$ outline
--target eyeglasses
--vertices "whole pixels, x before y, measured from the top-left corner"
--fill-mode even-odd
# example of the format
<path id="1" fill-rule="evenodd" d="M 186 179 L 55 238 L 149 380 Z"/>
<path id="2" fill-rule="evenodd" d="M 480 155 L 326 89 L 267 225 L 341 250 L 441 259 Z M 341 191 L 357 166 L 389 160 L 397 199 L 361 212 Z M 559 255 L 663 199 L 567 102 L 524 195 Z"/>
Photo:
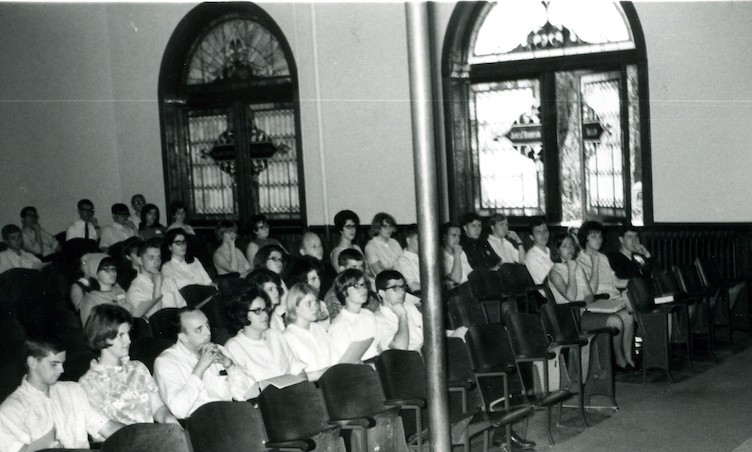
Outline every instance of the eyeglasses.
<path id="1" fill-rule="evenodd" d="M 367 285 L 364 283 L 354 283 L 356 284 L 351 284 L 346 287 L 350 288 L 361 289 L 367 288 Z"/>
<path id="2" fill-rule="evenodd" d="M 256 315 L 260 315 L 263 313 L 268 313 L 268 309 L 264 307 L 260 307 L 262 308 L 249 309 L 248 312 Z"/>
<path id="3" fill-rule="evenodd" d="M 270 257 L 266 259 L 268 260 L 267 261 L 271 260 L 277 263 L 281 263 L 283 262 L 283 258 L 277 257 Z"/>
<path id="4" fill-rule="evenodd" d="M 396 286 L 392 286 L 386 287 L 385 291 L 386 290 L 390 290 L 391 289 L 395 291 L 396 292 L 406 292 L 408 288 L 408 286 L 406 285 L 394 285 Z"/>
<path id="5" fill-rule="evenodd" d="M 185 240 L 176 240 L 172 242 L 172 244 L 179 245 L 187 245 L 187 241 Z"/>

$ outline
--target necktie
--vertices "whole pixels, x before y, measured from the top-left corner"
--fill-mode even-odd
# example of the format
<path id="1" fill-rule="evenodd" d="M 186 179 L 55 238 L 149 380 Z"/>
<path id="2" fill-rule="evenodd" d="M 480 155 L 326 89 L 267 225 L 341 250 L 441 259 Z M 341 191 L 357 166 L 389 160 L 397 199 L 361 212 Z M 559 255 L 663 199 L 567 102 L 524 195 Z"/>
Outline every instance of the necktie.
<path id="1" fill-rule="evenodd" d="M 84 237 L 85 239 L 89 239 L 90 238 L 89 231 L 89 224 L 86 220 L 84 223 L 84 231 L 85 229 Z"/>

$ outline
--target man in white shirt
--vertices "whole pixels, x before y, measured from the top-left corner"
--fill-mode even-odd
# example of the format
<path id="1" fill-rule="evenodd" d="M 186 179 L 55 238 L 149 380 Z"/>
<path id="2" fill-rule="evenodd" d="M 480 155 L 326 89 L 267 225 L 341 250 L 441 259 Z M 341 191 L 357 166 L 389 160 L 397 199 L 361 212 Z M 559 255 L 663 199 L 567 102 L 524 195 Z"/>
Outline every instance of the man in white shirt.
<path id="1" fill-rule="evenodd" d="M 419 245 L 418 228 L 416 224 L 408 225 L 405 231 L 406 248 L 403 250 L 403 254 L 397 259 L 397 269 L 402 273 L 411 293 L 415 294 L 421 290 L 419 259 L 418 253 L 419 251 Z"/>
<path id="2" fill-rule="evenodd" d="M 27 252 L 22 249 L 23 243 L 23 239 L 21 230 L 17 225 L 10 224 L 2 227 L 2 237 L 8 246 L 8 249 L 0 253 L 0 274 L 12 268 L 23 268 L 39 270 L 43 265 L 40 259 L 32 254 Z"/>
<path id="3" fill-rule="evenodd" d="M 469 273 L 473 271 L 469 263 L 466 255 L 460 243 L 461 237 L 461 229 L 459 225 L 454 223 L 445 223 L 441 228 L 440 234 L 442 239 L 443 263 L 443 272 L 445 284 L 448 289 L 452 289 L 458 285 L 467 282 Z"/>
<path id="4" fill-rule="evenodd" d="M 54 236 L 39 225 L 39 216 L 35 207 L 31 206 L 26 206 L 21 211 L 20 215 L 22 224 L 23 245 L 23 249 L 39 257 L 46 257 L 59 252 L 61 248 L 60 244 Z"/>
<path id="5" fill-rule="evenodd" d="M 186 302 L 181 297 L 177 297 L 174 290 L 163 287 L 163 278 L 160 271 L 161 261 L 161 239 L 154 238 L 140 243 L 137 253 L 137 261 L 139 265 L 139 273 L 132 282 L 127 293 L 128 302 L 132 309 L 131 314 L 135 317 L 149 317 L 161 308 L 184 307 Z"/>
<path id="6" fill-rule="evenodd" d="M 235 365 L 225 348 L 211 342 L 211 331 L 207 317 L 199 310 L 185 307 L 177 314 L 180 327 L 176 344 L 162 352 L 154 362 L 154 375 L 161 396 L 169 410 L 178 418 L 186 418 L 202 405 L 214 401 L 247 400 L 246 395 L 250 393 L 253 383 L 247 375 Z"/>
<path id="7" fill-rule="evenodd" d="M 423 329 L 422 316 L 414 304 L 405 304 L 407 289 L 405 279 L 401 273 L 395 270 L 385 270 L 378 274 L 376 278 L 377 292 L 381 300 L 381 307 L 375 314 L 378 330 L 379 347 L 383 350 L 392 349 L 419 351 L 423 344 Z"/>
<path id="8" fill-rule="evenodd" d="M 100 245 L 100 249 L 106 252 L 111 245 L 121 242 L 129 238 L 137 235 L 137 230 L 133 228 L 128 218 L 129 214 L 128 207 L 124 204 L 120 203 L 112 204 L 111 211 L 113 220 L 113 224 L 103 227 L 101 231 Z"/>
<path id="9" fill-rule="evenodd" d="M 534 220 L 531 226 L 531 232 L 534 244 L 528 251 L 525 260 L 525 264 L 533 280 L 537 284 L 541 284 L 545 280 L 554 264 L 550 256 L 550 250 L 547 246 L 549 239 L 549 232 L 546 223 L 542 220 Z"/>
<path id="10" fill-rule="evenodd" d="M 133 214 L 129 217 L 129 221 L 132 223 L 137 231 L 141 220 L 140 214 L 143 207 L 146 203 L 145 198 L 142 194 L 134 194 L 131 199 L 131 205 L 133 209 Z"/>
<path id="11" fill-rule="evenodd" d="M 0 448 L 5 452 L 34 451 L 49 448 L 89 448 L 88 434 L 107 438 L 124 425 L 110 420 L 102 413 L 91 406 L 83 389 L 76 382 L 58 382 L 66 356 L 65 348 L 56 340 L 43 338 L 30 338 L 25 341 L 25 361 L 28 372 L 17 389 L 0 406 Z"/>
<path id="12" fill-rule="evenodd" d="M 489 222 L 491 229 L 491 234 L 486 239 L 496 253 L 501 259 L 501 263 L 517 263 L 524 264 L 526 255 L 522 240 L 515 232 L 509 229 L 509 223 L 505 214 L 495 214 L 490 217 Z"/>
<path id="13" fill-rule="evenodd" d="M 95 210 L 94 205 L 89 199 L 82 199 L 77 204 L 79 219 L 73 222 L 66 230 L 66 241 L 75 238 L 82 238 L 94 240 L 98 240 L 98 221 L 94 216 Z"/>

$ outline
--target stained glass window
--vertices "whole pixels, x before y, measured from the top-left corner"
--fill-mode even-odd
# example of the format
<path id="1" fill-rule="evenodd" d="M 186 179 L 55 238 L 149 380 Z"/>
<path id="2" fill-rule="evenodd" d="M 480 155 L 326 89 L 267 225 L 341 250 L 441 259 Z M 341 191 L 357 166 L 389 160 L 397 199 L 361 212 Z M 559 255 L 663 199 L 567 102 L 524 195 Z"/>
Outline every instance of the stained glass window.
<path id="1" fill-rule="evenodd" d="M 188 85 L 204 84 L 222 81 L 243 80 L 290 75 L 286 59 L 278 40 L 263 26 L 253 21 L 240 19 L 233 19 L 222 23 L 211 30 L 197 45 L 192 55 L 187 80 Z"/>

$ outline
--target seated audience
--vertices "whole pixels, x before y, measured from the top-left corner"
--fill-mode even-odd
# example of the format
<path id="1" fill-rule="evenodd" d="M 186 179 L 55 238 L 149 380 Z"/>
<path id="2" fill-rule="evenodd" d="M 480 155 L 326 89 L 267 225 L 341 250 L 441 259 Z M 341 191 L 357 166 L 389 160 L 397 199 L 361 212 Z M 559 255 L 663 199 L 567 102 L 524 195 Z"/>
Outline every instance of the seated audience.
<path id="1" fill-rule="evenodd" d="M 332 322 L 329 329 L 329 334 L 333 344 L 335 352 L 334 359 L 338 361 L 344 354 L 352 342 L 368 339 L 373 340 L 361 359 L 366 360 L 374 357 L 379 353 L 378 340 L 378 328 L 374 313 L 362 307 L 368 301 L 368 286 L 363 271 L 355 269 L 346 269 L 335 278 L 334 287 L 338 299 L 344 307 L 339 314 Z"/>
<path id="2" fill-rule="evenodd" d="M 97 219 L 94 216 L 95 211 L 93 203 L 87 199 L 81 199 L 77 204 L 79 218 L 70 225 L 66 231 L 66 241 L 76 238 L 81 238 L 94 240 L 98 240 L 98 232 L 99 228 Z"/>
<path id="3" fill-rule="evenodd" d="M 631 225 L 626 225 L 619 229 L 619 239 L 621 246 L 619 251 L 610 253 L 608 255 L 609 262 L 617 277 L 622 280 L 619 283 L 621 287 L 626 287 L 626 280 L 634 277 L 643 276 L 650 276 L 652 269 L 653 261 L 651 253 L 640 243 L 639 232 L 638 228 Z"/>
<path id="4" fill-rule="evenodd" d="M 247 292 L 239 294 L 229 300 L 226 307 L 228 316 L 233 327 L 237 333 L 234 337 L 228 340 L 225 346 L 236 364 L 253 382 L 260 382 L 284 375 L 297 375 L 302 373 L 305 365 L 294 356 L 280 332 L 269 328 L 269 315 L 270 301 L 265 291 L 260 291 L 255 287 L 251 287 Z"/>
<path id="5" fill-rule="evenodd" d="M 113 220 L 113 224 L 106 226 L 101 229 L 101 235 L 99 244 L 101 249 L 106 252 L 111 245 L 124 241 L 137 235 L 137 231 L 133 229 L 129 219 L 129 211 L 127 205 L 120 203 L 112 204 L 111 211 Z"/>
<path id="6" fill-rule="evenodd" d="M 527 252 L 525 259 L 525 264 L 535 284 L 542 284 L 553 266 L 553 262 L 550 256 L 551 252 L 547 246 L 549 239 L 549 233 L 548 228 L 544 220 L 540 219 L 535 219 L 531 224 L 531 233 L 533 240 L 533 246 Z"/>
<path id="7" fill-rule="evenodd" d="M 369 267 L 373 276 L 385 270 L 395 268 L 397 260 L 403 251 L 400 245 L 392 236 L 396 229 L 396 223 L 394 219 L 391 215 L 382 212 L 375 215 L 372 221 L 369 233 L 371 240 L 366 244 L 365 251 L 365 256 Z"/>
<path id="8" fill-rule="evenodd" d="M 255 286 L 258 290 L 266 292 L 269 297 L 271 306 L 270 313 L 270 328 L 275 329 L 280 332 L 285 331 L 285 323 L 284 319 L 286 315 L 286 307 L 281 303 L 282 285 L 279 275 L 270 270 L 265 268 L 255 270 L 248 275 L 246 279 L 251 286 Z"/>
<path id="9" fill-rule="evenodd" d="M 141 221 L 141 213 L 142 209 L 146 203 L 145 198 L 142 194 L 134 194 L 131 199 L 131 205 L 133 212 L 129 218 L 129 220 L 136 229 Z"/>
<path id="10" fill-rule="evenodd" d="M 99 357 L 92 360 L 88 371 L 79 381 L 87 396 L 91 406 L 105 414 L 110 420 L 126 425 L 138 423 L 177 423 L 178 421 L 166 407 L 159 394 L 158 389 L 148 369 L 143 363 L 129 359 L 130 335 L 133 320 L 130 314 L 122 307 L 111 305 L 101 305 L 94 308 L 84 328 L 84 333 L 87 343 L 91 349 L 99 352 Z"/>
<path id="11" fill-rule="evenodd" d="M 25 206 L 21 211 L 20 215 L 22 224 L 23 248 L 28 252 L 42 258 L 50 256 L 62 250 L 61 246 L 57 239 L 50 233 L 39 226 L 39 216 L 35 207 L 29 206 Z"/>
<path id="12" fill-rule="evenodd" d="M 287 318 L 288 324 L 283 336 L 295 358 L 304 364 L 304 369 L 310 380 L 316 381 L 327 368 L 336 363 L 333 359 L 334 352 L 331 340 L 325 329 L 318 321 L 319 317 L 320 303 L 318 299 L 318 292 L 308 284 L 300 283 L 291 286 L 287 300 Z"/>
<path id="13" fill-rule="evenodd" d="M 487 238 L 488 242 L 496 253 L 501 259 L 501 263 L 517 263 L 524 264 L 526 255 L 523 243 L 519 236 L 513 231 L 509 230 L 509 223 L 505 214 L 495 214 L 490 217 L 489 222 L 491 229 L 491 233 Z"/>
<path id="14" fill-rule="evenodd" d="M 336 269 L 339 253 L 346 249 L 354 248 L 362 254 L 363 250 L 358 245 L 353 242 L 356 236 L 358 228 L 360 224 L 360 220 L 357 214 L 350 210 L 342 210 L 335 215 L 334 220 L 335 230 L 341 235 L 337 245 L 330 253 L 330 264 Z"/>
<path id="15" fill-rule="evenodd" d="M 287 253 L 281 243 L 275 239 L 269 237 L 270 229 L 268 221 L 265 215 L 261 214 L 253 216 L 250 221 L 251 228 L 254 238 L 250 241 L 246 251 L 247 260 L 251 263 L 255 263 L 255 254 L 263 247 L 269 245 L 275 245 L 281 248 L 284 254 Z M 255 264 L 253 268 L 259 268 Z"/>
<path id="16" fill-rule="evenodd" d="M 211 331 L 207 317 L 198 309 L 185 307 L 180 310 L 177 317 L 179 328 L 177 342 L 158 356 L 154 364 L 154 375 L 162 399 L 170 411 L 179 419 L 187 417 L 202 405 L 213 401 L 248 400 L 253 383 L 243 371 L 236 366 L 226 348 L 211 342 Z"/>
<path id="17" fill-rule="evenodd" d="M 469 263 L 466 255 L 460 244 L 461 236 L 461 230 L 460 226 L 454 223 L 445 223 L 441 228 L 440 235 L 441 235 L 443 255 L 443 271 L 445 284 L 448 289 L 452 289 L 458 285 L 467 282 L 469 273 L 473 271 Z"/>
<path id="18" fill-rule="evenodd" d="M 351 248 L 342 251 L 338 256 L 337 268 L 338 274 L 348 269 L 353 268 L 365 273 L 365 264 L 363 255 L 357 249 Z M 343 306 L 337 297 L 335 289 L 333 285 L 325 295 L 323 300 L 326 305 L 330 320 L 333 320 L 339 313 L 342 310 Z M 374 291 L 369 290 L 368 300 L 364 307 L 372 312 L 376 312 L 380 304 L 377 296 Z M 369 283 L 369 288 L 376 285 Z M 365 278 L 368 279 L 367 273 Z"/>
<path id="19" fill-rule="evenodd" d="M 88 434 L 106 438 L 122 427 L 122 424 L 108 420 L 106 416 L 89 404 L 86 394 L 79 384 L 74 382 L 59 382 L 66 356 L 65 348 L 57 339 L 37 338 L 27 338 L 24 345 L 25 363 L 28 370 L 20 385 L 0 406 L 0 444 L 6 452 L 35 451 L 48 448 L 89 448 Z"/>
<path id="20" fill-rule="evenodd" d="M 577 251 L 576 243 L 570 235 L 566 234 L 555 238 L 552 254 L 555 263 L 549 274 L 549 285 L 552 290 L 556 303 L 565 304 L 574 301 L 584 301 L 589 304 L 593 303 L 594 297 L 585 272 L 576 259 Z M 613 314 L 592 312 L 585 310 L 581 316 L 581 327 L 586 330 L 604 327 L 615 327 L 618 331 L 613 341 L 614 356 L 619 367 L 624 368 L 628 365 L 634 366 L 631 350 L 634 337 L 634 317 L 624 308 Z"/>
<path id="21" fill-rule="evenodd" d="M 395 270 L 387 270 L 377 274 L 376 281 L 377 292 L 381 300 L 381 307 L 375 314 L 377 326 L 379 346 L 380 350 L 395 349 L 403 350 L 420 351 L 423 344 L 423 328 L 422 315 L 413 304 L 405 304 L 405 298 L 408 287 L 402 274 Z"/>
<path id="22" fill-rule="evenodd" d="M 153 237 L 157 237 L 161 238 L 165 236 L 166 230 L 164 226 L 160 222 L 160 213 L 158 207 L 153 204 L 147 204 L 142 207 L 140 214 L 141 218 L 138 228 L 138 234 L 141 240 L 147 240 Z"/>
<path id="23" fill-rule="evenodd" d="M 185 286 L 194 284 L 205 285 L 213 285 L 212 280 L 204 268 L 200 261 L 193 256 L 189 249 L 185 231 L 181 229 L 174 229 L 167 232 L 162 243 L 162 254 L 164 263 L 162 266 L 161 272 L 164 279 L 163 284 L 173 291 L 177 291 Z M 182 296 L 177 292 L 175 296 L 182 299 Z"/>
<path id="24" fill-rule="evenodd" d="M 464 233 L 461 238 L 460 243 L 467 257 L 469 263 L 473 269 L 480 268 L 497 270 L 502 262 L 500 258 L 483 235 L 481 218 L 473 211 L 462 216 L 460 223 Z"/>
<path id="25" fill-rule="evenodd" d="M 219 276 L 230 273 L 239 273 L 240 277 L 244 277 L 252 270 L 250 264 L 246 259 L 242 252 L 235 246 L 235 241 L 237 237 L 237 227 L 234 222 L 226 220 L 219 223 L 216 229 L 217 238 L 221 243 L 213 255 L 213 262 Z"/>
<path id="26" fill-rule="evenodd" d="M 32 254 L 23 250 L 23 238 L 21 230 L 17 225 L 10 224 L 3 227 L 1 232 L 2 238 L 6 243 L 9 248 L 4 251 L 0 252 L 0 273 L 15 268 L 22 268 L 38 270 L 42 268 L 43 264 L 39 258 Z"/>
<path id="27" fill-rule="evenodd" d="M 116 283 L 117 275 L 117 268 L 113 258 L 103 253 L 93 253 L 86 255 L 86 264 L 88 274 L 93 275 L 98 284 L 98 288 L 90 291 L 84 295 L 80 305 L 80 312 L 81 324 L 85 325 L 91 311 L 95 306 L 103 304 L 112 304 L 117 305 L 130 310 L 125 291 Z"/>
<path id="28" fill-rule="evenodd" d="M 578 241 L 582 251 L 577 256 L 577 262 L 583 268 L 584 272 L 587 277 L 590 288 L 594 294 L 608 294 L 610 298 L 621 296 L 620 290 L 616 287 L 616 276 L 610 265 L 607 257 L 600 252 L 603 242 L 603 225 L 596 221 L 587 221 L 581 225 L 578 231 Z"/>
<path id="29" fill-rule="evenodd" d="M 132 282 L 127 292 L 127 297 L 133 317 L 142 317 L 147 318 L 162 308 L 182 307 L 186 305 L 185 301 L 180 297 L 176 296 L 176 288 L 171 288 L 169 284 L 174 284 L 174 280 L 170 280 L 166 284 L 160 271 L 161 263 L 161 239 L 154 238 L 141 243 L 137 251 L 137 260 L 139 264 L 139 273 Z"/>
<path id="30" fill-rule="evenodd" d="M 321 292 L 322 282 L 320 275 L 323 267 L 322 263 L 312 256 L 303 256 L 294 262 L 288 273 L 287 280 L 287 286 L 291 287 L 296 284 L 307 284 L 315 290 L 317 298 Z M 329 315 L 326 304 L 320 300 L 320 306 L 318 310 L 318 320 L 323 327 L 328 328 L 330 321 Z"/>
<path id="31" fill-rule="evenodd" d="M 174 201 L 170 203 L 169 210 L 169 217 L 171 221 L 170 225 L 167 228 L 168 231 L 174 229 L 183 229 L 187 234 L 195 235 L 194 229 L 186 223 L 187 213 L 185 205 L 182 201 Z"/>
<path id="32" fill-rule="evenodd" d="M 410 292 L 414 294 L 419 293 L 421 289 L 420 274 L 419 258 L 418 254 L 419 250 L 419 245 L 418 228 L 416 224 L 408 225 L 405 231 L 406 248 L 404 249 L 403 254 L 397 259 L 397 269 L 404 277 Z M 376 279 L 378 282 L 378 275 Z"/>

